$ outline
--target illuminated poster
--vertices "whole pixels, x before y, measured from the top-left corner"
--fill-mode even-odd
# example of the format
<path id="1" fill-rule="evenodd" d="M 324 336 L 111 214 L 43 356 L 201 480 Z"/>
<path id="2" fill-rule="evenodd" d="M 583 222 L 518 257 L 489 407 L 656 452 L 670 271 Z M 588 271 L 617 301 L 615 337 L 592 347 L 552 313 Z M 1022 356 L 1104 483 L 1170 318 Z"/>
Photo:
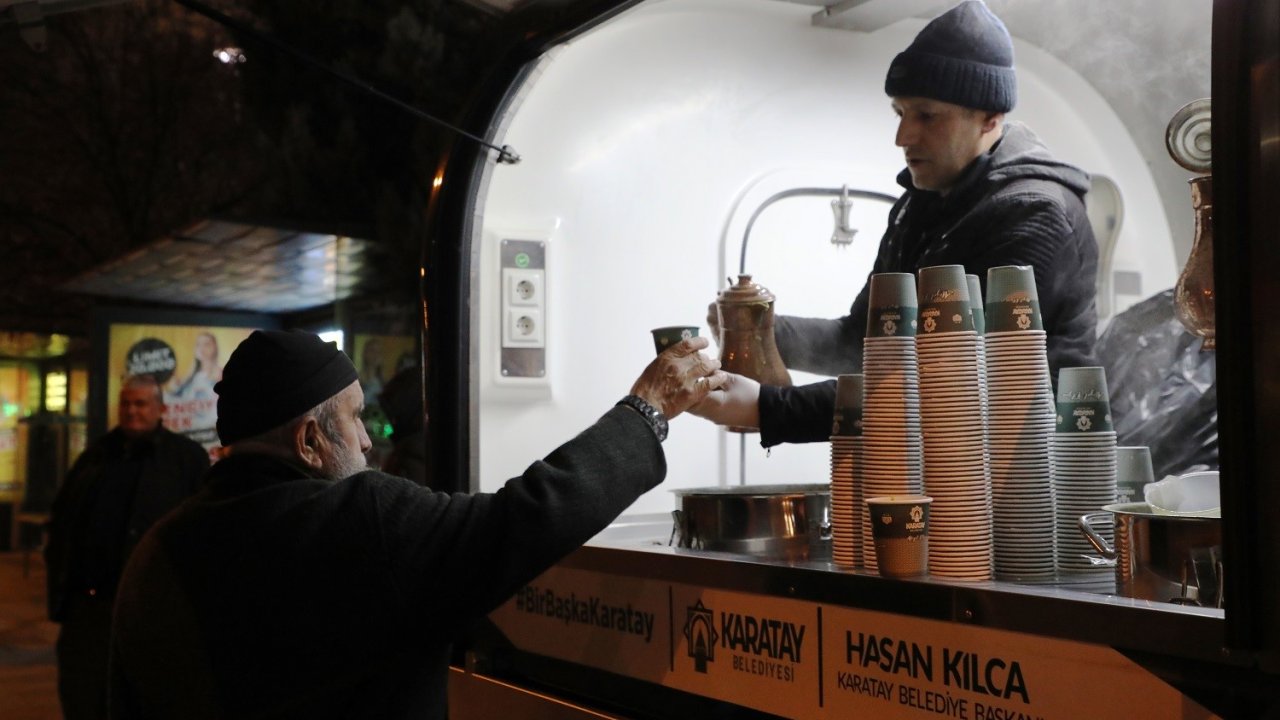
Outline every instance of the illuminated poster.
<path id="1" fill-rule="evenodd" d="M 216 395 L 212 388 L 221 378 L 223 364 L 234 348 L 252 332 L 254 328 L 125 324 L 111 324 L 109 331 L 109 354 L 107 380 L 108 424 L 115 426 L 119 392 L 124 378 L 138 374 L 152 374 L 162 387 L 165 405 L 164 424 L 166 428 L 195 440 L 211 451 L 220 446 L 216 431 Z"/>
<path id="2" fill-rule="evenodd" d="M 18 424 L 21 418 L 27 417 L 37 410 L 39 405 L 39 375 L 35 366 L 29 363 L 0 363 L 0 501 L 10 502 L 15 499 L 9 496 L 20 492 L 25 471 L 25 458 L 19 451 L 19 441 Z"/>

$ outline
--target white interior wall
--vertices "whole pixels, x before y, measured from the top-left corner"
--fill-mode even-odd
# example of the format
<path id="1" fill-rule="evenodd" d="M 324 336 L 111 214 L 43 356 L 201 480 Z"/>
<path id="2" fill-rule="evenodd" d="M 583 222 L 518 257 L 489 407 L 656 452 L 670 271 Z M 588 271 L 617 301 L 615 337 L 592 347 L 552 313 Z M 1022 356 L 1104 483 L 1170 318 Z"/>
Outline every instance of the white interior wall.
<path id="1" fill-rule="evenodd" d="M 737 269 L 742 229 L 749 214 L 774 192 L 796 186 L 850 186 L 899 194 L 893 179 L 902 166 L 900 150 L 893 146 L 895 119 L 882 88 L 884 69 L 923 24 L 909 20 L 873 34 L 813 28 L 810 7 L 757 0 L 666 0 L 642 6 L 557 51 L 530 84 L 500 140 L 523 155 L 521 164 L 496 166 L 483 205 L 479 277 L 479 462 L 481 489 L 490 491 L 593 421 L 623 395 L 652 356 L 651 326 L 704 323 L 707 305 Z M 1155 290 L 1173 285 L 1173 251 L 1150 178 L 1118 120 L 1085 82 L 1045 54 L 1019 44 L 1020 105 L 1012 117 L 1031 125 L 1060 157 L 1115 179 L 1126 197 L 1126 223 L 1116 261 L 1150 276 L 1143 284 Z M 854 225 L 861 230 L 852 248 L 831 247 L 832 215 L 826 197 L 780 201 L 762 214 L 751 234 L 747 270 L 777 295 L 778 313 L 832 317 L 845 313 L 870 269 L 888 205 L 858 202 Z M 548 381 L 518 388 L 495 377 L 499 345 L 496 245 L 503 236 L 548 239 Z M 666 512 L 675 507 L 669 489 L 738 482 L 739 439 L 691 416 L 676 418 L 666 448 L 669 470 L 666 484 L 637 501 L 630 513 Z M 749 435 L 745 476 L 750 483 L 823 482 L 828 474 L 827 445 L 781 446 L 767 455 Z M 816 379 L 796 373 L 797 383 Z"/>

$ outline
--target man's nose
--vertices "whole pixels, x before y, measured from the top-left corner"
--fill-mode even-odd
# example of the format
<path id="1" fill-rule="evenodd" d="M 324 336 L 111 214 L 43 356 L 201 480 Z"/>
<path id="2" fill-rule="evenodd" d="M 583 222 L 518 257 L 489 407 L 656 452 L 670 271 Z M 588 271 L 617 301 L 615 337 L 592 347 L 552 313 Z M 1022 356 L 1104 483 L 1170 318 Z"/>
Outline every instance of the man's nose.
<path id="1" fill-rule="evenodd" d="M 915 133 L 905 118 L 899 119 L 895 140 L 896 147 L 906 147 L 913 142 Z"/>

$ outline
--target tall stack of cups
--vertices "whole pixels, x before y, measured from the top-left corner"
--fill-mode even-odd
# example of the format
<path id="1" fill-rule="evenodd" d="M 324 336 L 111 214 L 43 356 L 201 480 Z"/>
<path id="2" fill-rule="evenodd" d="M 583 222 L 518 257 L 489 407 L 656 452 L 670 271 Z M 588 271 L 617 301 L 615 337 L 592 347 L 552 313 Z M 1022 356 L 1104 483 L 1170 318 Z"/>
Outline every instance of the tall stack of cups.
<path id="1" fill-rule="evenodd" d="M 864 380 L 862 489 L 865 497 L 916 495 L 922 492 L 922 447 L 917 359 L 915 341 L 918 308 L 915 277 L 908 273 L 873 274 L 869 281 L 869 307 L 863 353 Z M 868 569 L 877 570 L 874 540 L 870 527 L 863 524 L 863 562 Z"/>
<path id="2" fill-rule="evenodd" d="M 973 321 L 978 342 L 977 347 L 980 381 L 980 394 L 983 419 L 985 427 L 989 418 L 989 401 L 987 383 L 987 357 L 985 347 L 985 315 L 983 297 L 980 280 L 977 275 L 965 274 L 968 287 Z M 987 464 L 987 475 L 990 475 L 989 437 L 986 460 Z"/>
<path id="3" fill-rule="evenodd" d="M 831 437 L 831 494 L 832 558 L 835 563 L 850 567 L 860 567 L 863 563 L 862 539 L 864 520 L 861 469 L 862 462 L 864 383 L 864 374 L 845 374 L 838 376 L 836 398 Z"/>
<path id="4" fill-rule="evenodd" d="M 934 499 L 931 507 L 929 572 L 934 575 L 965 580 L 988 580 L 993 573 L 992 510 L 991 488 L 986 467 L 986 429 L 983 420 L 978 345 L 964 269 L 960 264 L 922 268 L 919 273 L 919 329 L 916 339 L 919 373 L 921 423 L 924 455 L 924 493 Z"/>
<path id="5" fill-rule="evenodd" d="M 995 569 L 998 577 L 1051 577 L 1055 571 L 1055 509 L 1051 459 L 1055 420 L 1046 343 L 1033 270 L 1030 266 L 1001 266 L 988 270 L 986 305 L 986 345 L 988 354 L 989 436 L 994 517 Z"/>
<path id="6" fill-rule="evenodd" d="M 1110 577 L 1110 569 L 1097 567 L 1086 557 L 1096 553 L 1076 526 L 1080 517 L 1114 501 L 1117 495 L 1116 476 L 1117 463 L 1116 436 L 1112 422 L 1105 372 L 1102 367 L 1061 368 L 1058 377 L 1056 428 L 1053 451 L 1059 572 Z M 1113 529 L 1108 526 L 1098 533 L 1114 545 Z"/>

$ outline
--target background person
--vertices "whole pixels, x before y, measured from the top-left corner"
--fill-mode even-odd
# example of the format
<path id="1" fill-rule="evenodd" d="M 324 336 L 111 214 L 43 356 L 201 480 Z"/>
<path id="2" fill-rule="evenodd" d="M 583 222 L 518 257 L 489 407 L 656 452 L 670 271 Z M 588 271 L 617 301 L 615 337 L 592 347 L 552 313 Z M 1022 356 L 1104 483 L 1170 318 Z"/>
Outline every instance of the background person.
<path id="1" fill-rule="evenodd" d="M 423 367 L 415 365 L 403 368 L 384 386 L 377 399 L 392 428 L 391 440 L 393 448 L 382 464 L 382 470 L 388 474 L 406 478 L 427 486 L 428 450 L 425 433 L 427 416 L 424 401 L 422 377 Z"/>
<path id="2" fill-rule="evenodd" d="M 119 395 L 118 426 L 90 445 L 77 459 L 57 493 L 51 509 L 49 538 L 46 549 L 49 617 L 61 625 L 57 641 L 58 693 L 66 719 L 105 718 L 112 603 L 125 562 L 144 532 L 164 514 L 196 491 L 210 462 L 203 446 L 160 426 L 164 407 L 159 386 L 151 376 L 135 376 L 125 381 Z"/>
<path id="3" fill-rule="evenodd" d="M 149 532 L 128 566 L 118 599 L 112 657 L 112 712 L 114 717 L 183 718 L 446 718 L 447 670 L 451 638 L 504 601 L 511 593 L 607 526 L 617 515 L 664 478 L 667 423 L 724 381 L 718 361 L 699 352 L 709 341 L 694 337 L 663 353 L 646 368 L 627 396 L 592 425 L 493 494 L 438 494 L 411 481 L 364 469 L 370 442 L 360 418 L 364 394 L 348 356 L 308 332 L 256 331 L 232 353 L 219 386 L 219 434 L 232 453 L 212 468 L 204 491 Z"/>
<path id="4" fill-rule="evenodd" d="M 884 86 L 899 121 L 895 142 L 903 150 L 907 166 L 896 178 L 906 191 L 894 205 L 871 272 L 915 272 L 926 266 L 957 264 L 979 277 L 985 291 L 987 269 L 1004 265 L 1031 265 L 1035 275 L 1052 374 L 1062 367 L 1095 365 L 1097 245 L 1082 201 L 1091 184 L 1086 172 L 1055 159 L 1029 128 L 1004 120 L 1017 101 L 1012 41 L 1003 23 L 979 0 L 966 0 L 930 22 L 889 66 Z M 737 424 L 754 417 L 764 445 L 827 440 L 834 408 L 835 380 L 792 388 L 762 387 L 746 378 L 732 378 L 729 393 L 716 393 L 694 411 L 720 424 Z M 868 281 L 857 296 L 848 315 L 835 320 L 778 316 L 774 334 L 781 357 L 789 368 L 830 375 L 860 371 L 870 289 Z"/>

